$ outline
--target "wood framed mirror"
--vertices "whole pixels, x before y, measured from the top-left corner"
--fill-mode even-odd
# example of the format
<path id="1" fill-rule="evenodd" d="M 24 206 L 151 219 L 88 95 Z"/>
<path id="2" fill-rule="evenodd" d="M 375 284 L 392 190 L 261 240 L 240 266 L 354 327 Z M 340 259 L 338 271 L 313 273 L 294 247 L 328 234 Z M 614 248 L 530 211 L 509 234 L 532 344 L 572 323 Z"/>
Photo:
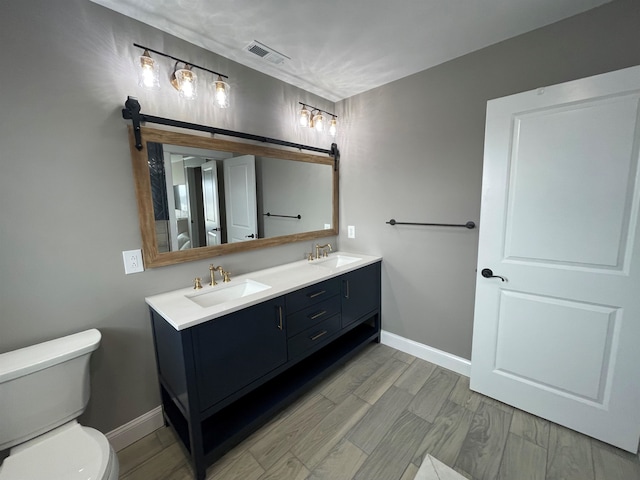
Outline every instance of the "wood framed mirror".
<path id="1" fill-rule="evenodd" d="M 142 150 L 137 150 L 133 128 L 129 126 L 129 138 L 141 232 L 144 267 L 158 267 L 239 252 L 338 235 L 338 174 L 333 157 L 178 132 L 141 127 Z"/>

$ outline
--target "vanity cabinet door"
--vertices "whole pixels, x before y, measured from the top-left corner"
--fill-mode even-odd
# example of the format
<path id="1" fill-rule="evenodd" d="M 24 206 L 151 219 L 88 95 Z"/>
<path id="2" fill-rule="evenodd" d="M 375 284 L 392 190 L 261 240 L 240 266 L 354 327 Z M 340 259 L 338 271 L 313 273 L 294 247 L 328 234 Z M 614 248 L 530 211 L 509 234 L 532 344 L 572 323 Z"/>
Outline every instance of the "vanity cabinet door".
<path id="1" fill-rule="evenodd" d="M 372 265 L 364 267 L 345 274 L 341 276 L 342 282 L 342 326 L 343 328 L 355 322 L 364 316 L 380 308 L 380 262 Z"/>
<path id="2" fill-rule="evenodd" d="M 279 298 L 256 305 L 194 327 L 192 333 L 200 407 L 201 411 L 210 407 L 286 362 L 287 358 L 287 338 L 284 322 L 284 297 Z"/>

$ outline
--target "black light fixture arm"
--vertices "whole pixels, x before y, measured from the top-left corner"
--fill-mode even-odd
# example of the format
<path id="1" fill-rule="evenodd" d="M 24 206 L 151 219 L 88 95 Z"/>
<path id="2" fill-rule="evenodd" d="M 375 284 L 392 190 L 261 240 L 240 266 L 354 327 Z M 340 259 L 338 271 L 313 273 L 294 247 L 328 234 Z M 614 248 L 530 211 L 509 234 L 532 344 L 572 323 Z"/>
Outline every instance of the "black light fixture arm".
<path id="1" fill-rule="evenodd" d="M 256 135 L 186 122 L 149 115 L 141 113 L 141 108 L 137 99 L 129 95 L 122 110 L 122 115 L 125 120 L 131 120 L 133 125 L 136 147 L 139 151 L 143 149 L 140 126 L 142 122 L 152 123 L 211 133 L 235 137 L 259 142 L 268 143 L 326 154 L 334 157 L 334 167 L 336 171 L 339 159 L 339 151 L 335 143 L 331 144 L 331 149 L 325 149 Z"/>
<path id="2" fill-rule="evenodd" d="M 209 72 L 224 78 L 228 79 L 228 76 L 201 66 L 195 64 L 189 61 L 184 60 L 147 47 L 141 45 L 136 43 L 133 43 L 134 46 L 153 53 L 175 60 L 176 62 L 183 63 L 186 65 L 197 68 L 201 70 Z"/>
<path id="3" fill-rule="evenodd" d="M 339 117 L 335 114 L 311 105 L 307 103 L 301 102 L 297 102 L 304 107 L 309 107 L 312 111 L 316 111 L 324 113 L 331 116 L 335 118 Z"/>

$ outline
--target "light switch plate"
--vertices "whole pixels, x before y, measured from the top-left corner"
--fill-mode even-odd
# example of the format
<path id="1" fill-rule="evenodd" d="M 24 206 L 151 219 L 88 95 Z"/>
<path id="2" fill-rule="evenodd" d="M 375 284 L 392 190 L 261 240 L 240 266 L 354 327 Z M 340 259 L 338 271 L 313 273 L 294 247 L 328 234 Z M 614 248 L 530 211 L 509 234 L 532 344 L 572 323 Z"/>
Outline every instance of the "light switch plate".
<path id="1" fill-rule="evenodd" d="M 126 274 L 138 273 L 144 271 L 144 266 L 142 260 L 142 254 L 140 249 L 135 250 L 122 251 L 125 273 Z"/>
<path id="2" fill-rule="evenodd" d="M 349 227 L 348 225 L 348 238 L 355 238 L 355 226 L 350 225 Z"/>

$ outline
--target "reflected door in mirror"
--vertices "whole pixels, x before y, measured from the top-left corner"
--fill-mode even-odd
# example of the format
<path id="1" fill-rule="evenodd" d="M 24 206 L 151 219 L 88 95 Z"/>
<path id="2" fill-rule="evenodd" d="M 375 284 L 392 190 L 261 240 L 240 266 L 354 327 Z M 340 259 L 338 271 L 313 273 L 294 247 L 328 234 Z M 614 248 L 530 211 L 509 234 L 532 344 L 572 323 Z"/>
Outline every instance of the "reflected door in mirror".
<path id="1" fill-rule="evenodd" d="M 218 245 L 222 243 L 221 238 L 221 224 L 220 219 L 217 170 L 217 166 L 215 161 L 207 161 L 202 166 L 202 176 L 204 203 L 204 216 L 206 236 L 206 242 L 207 246 Z"/>
<path id="2" fill-rule="evenodd" d="M 241 242 L 258 238 L 257 217 L 255 160 L 254 155 L 245 155 L 224 160 L 225 193 L 227 217 L 227 234 L 228 242 Z"/>

